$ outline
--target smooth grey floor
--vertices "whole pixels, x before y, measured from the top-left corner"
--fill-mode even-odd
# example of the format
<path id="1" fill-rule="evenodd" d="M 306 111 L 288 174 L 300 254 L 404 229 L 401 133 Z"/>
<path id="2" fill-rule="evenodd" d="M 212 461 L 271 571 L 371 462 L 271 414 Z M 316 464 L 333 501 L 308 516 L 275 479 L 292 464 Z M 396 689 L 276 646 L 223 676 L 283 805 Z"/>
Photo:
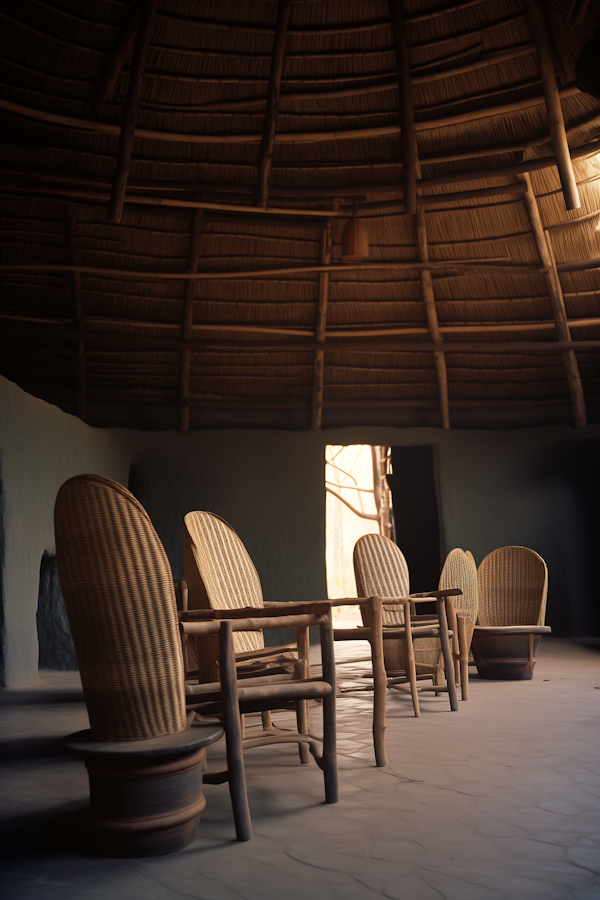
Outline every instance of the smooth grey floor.
<path id="1" fill-rule="evenodd" d="M 184 900 L 365 900 L 382 897 L 402 900 L 532 900 L 551 898 L 600 899 L 600 653 L 559 640 L 543 639 L 533 682 L 483 682 L 471 677 L 471 698 L 451 714 L 446 697 L 429 695 L 422 699 L 422 717 L 414 718 L 409 698 L 388 693 L 388 769 L 375 768 L 371 740 L 371 694 L 344 694 L 338 704 L 341 799 L 337 805 L 324 805 L 322 775 L 315 765 L 300 766 L 294 746 L 263 747 L 246 753 L 247 775 L 254 836 L 250 843 L 235 843 L 227 785 L 206 787 L 207 803 L 195 843 L 177 854 L 149 859 L 117 860 L 96 858 L 84 831 L 88 789 L 84 763 L 61 754 L 58 738 L 88 725 L 77 673 L 42 672 L 40 684 L 1 692 L 0 796 L 3 858 L 0 886 L 3 898 L 30 900 Z M 369 667 L 362 663 L 339 668 L 342 683 Z M 219 769 L 224 753 L 223 743 L 210 748 L 209 763 Z M 338 645 L 346 656 L 364 656 L 365 644 Z M 317 731 L 319 707 L 310 710 Z"/>

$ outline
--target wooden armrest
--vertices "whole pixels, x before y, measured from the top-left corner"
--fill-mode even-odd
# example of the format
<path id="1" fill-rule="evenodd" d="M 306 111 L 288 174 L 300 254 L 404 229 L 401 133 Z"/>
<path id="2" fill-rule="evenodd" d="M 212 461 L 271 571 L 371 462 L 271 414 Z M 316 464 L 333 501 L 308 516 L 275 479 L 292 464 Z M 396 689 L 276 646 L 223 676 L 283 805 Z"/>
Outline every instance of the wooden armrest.
<path id="1" fill-rule="evenodd" d="M 267 619 L 280 616 L 285 617 L 292 615 L 313 615 L 320 616 L 327 615 L 332 605 L 328 600 L 318 602 L 270 604 L 266 607 L 246 607 L 235 609 L 211 610 L 202 610 L 194 609 L 179 613 L 180 622 L 190 622 L 208 620 L 237 619 L 243 618 L 252 619 L 263 618 Z"/>
<path id="2" fill-rule="evenodd" d="M 421 602 L 432 599 L 444 599 L 451 596 L 458 596 L 463 594 L 462 590 L 458 588 L 450 588 L 452 589 L 436 590 L 425 593 L 426 592 L 421 593 L 411 594 L 410 599 L 415 602 Z"/>
<path id="3" fill-rule="evenodd" d="M 289 644 L 271 647 L 265 647 L 261 649 L 237 653 L 235 655 L 235 663 L 244 662 L 276 655 L 279 653 L 294 651 L 294 653 L 297 649 L 295 642 Z"/>

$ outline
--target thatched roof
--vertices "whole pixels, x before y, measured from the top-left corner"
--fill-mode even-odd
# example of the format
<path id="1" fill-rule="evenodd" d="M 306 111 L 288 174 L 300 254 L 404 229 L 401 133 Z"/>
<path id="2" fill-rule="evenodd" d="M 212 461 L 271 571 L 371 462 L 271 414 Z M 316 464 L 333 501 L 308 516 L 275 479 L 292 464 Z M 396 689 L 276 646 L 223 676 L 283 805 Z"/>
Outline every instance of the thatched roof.
<path id="1" fill-rule="evenodd" d="M 387 421 L 438 423 L 448 401 L 450 423 L 490 421 L 490 410 L 549 406 L 549 421 L 582 420 L 581 390 L 591 411 L 600 395 L 600 250 L 600 100 L 578 90 L 574 64 L 600 22 L 600 4 L 551 0 L 543 4 L 556 85 L 581 206 L 567 211 L 557 167 L 560 122 L 550 135 L 548 77 L 543 71 L 543 35 L 532 11 L 540 0 L 403 0 L 404 29 L 393 31 L 389 20 L 396 0 L 292 0 L 285 32 L 285 0 L 160 0 L 151 22 L 130 162 L 118 141 L 127 97 L 131 109 L 144 27 L 137 5 L 117 0 L 15 0 L 0 12 L 4 36 L 1 62 L 3 291 L 0 311 L 5 334 L 1 372 L 30 392 L 104 424 L 128 422 L 125 410 L 140 402 L 169 408 L 174 428 L 189 403 L 194 422 L 245 422 L 294 425 Z M 341 262 L 341 230 L 352 215 L 366 223 L 371 244 L 368 262 Z M 122 215 L 106 220 L 118 157 L 127 184 Z M 410 212 L 410 159 L 416 167 L 419 217 Z M 417 158 L 410 152 L 410 121 L 414 122 Z M 277 47 L 283 58 L 277 104 Z M 408 43 L 409 76 L 399 49 Z M 276 135 L 269 156 L 269 124 Z M 324 266 L 331 233 L 330 267 Z"/>

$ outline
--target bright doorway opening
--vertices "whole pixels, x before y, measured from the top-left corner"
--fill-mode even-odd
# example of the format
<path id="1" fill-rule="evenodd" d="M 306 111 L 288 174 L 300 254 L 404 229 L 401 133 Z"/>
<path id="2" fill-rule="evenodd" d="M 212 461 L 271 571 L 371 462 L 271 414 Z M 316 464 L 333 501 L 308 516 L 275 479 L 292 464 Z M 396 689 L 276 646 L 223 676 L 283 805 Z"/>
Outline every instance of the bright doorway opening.
<path id="1" fill-rule="evenodd" d="M 354 547 L 358 539 L 366 534 L 379 533 L 394 540 L 394 524 L 391 493 L 385 476 L 391 473 L 391 448 L 384 446 L 358 445 L 327 445 L 326 450 L 325 485 L 326 491 L 326 559 L 328 595 L 330 599 L 349 598 L 357 596 L 352 557 Z M 334 621 L 337 627 L 352 627 L 362 624 L 359 606 L 334 607 Z"/>

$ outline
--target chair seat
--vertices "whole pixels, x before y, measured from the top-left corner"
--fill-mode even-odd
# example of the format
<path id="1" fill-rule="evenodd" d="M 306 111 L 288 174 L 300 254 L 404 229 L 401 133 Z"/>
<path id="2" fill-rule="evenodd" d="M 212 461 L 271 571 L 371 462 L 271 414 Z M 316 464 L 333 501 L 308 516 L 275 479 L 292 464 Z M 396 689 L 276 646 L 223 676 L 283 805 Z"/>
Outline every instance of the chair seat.
<path id="1" fill-rule="evenodd" d="M 488 635 L 529 634 L 544 634 L 551 633 L 551 627 L 542 625 L 499 626 L 486 626 L 476 625 L 474 629 L 475 633 L 480 633 Z"/>

